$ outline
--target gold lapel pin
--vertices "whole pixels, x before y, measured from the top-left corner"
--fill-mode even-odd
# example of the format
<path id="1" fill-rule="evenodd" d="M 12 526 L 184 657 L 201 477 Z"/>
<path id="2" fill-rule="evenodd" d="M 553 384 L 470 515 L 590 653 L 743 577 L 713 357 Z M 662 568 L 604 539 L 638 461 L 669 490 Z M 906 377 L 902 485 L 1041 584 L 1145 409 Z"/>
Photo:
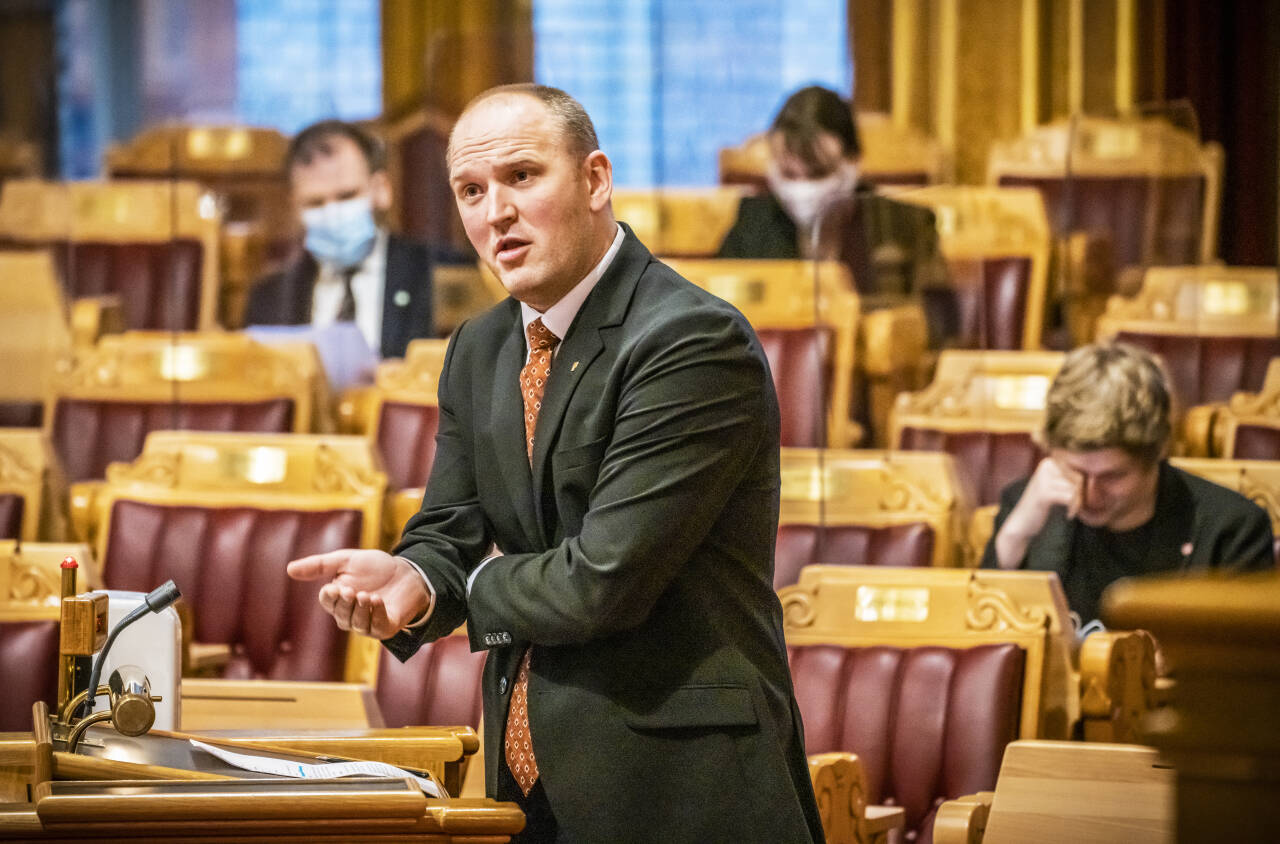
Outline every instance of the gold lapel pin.
<path id="1" fill-rule="evenodd" d="M 579 361 L 574 361 L 574 362 L 571 367 L 571 372 L 575 371 L 579 364 Z"/>

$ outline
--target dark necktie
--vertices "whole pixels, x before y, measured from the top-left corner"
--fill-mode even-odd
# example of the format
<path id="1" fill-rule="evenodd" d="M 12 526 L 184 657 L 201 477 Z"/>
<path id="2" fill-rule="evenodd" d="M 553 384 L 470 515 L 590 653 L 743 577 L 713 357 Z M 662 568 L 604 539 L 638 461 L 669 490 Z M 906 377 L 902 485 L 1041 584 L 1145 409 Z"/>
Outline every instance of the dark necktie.
<path id="1" fill-rule="evenodd" d="M 341 275 L 343 286 L 342 298 L 336 318 L 337 322 L 355 322 L 356 310 L 356 304 L 352 284 L 353 278 L 359 267 L 352 267 L 341 270 Z"/>
<path id="2" fill-rule="evenodd" d="M 539 773 L 531 741 L 528 710 L 528 685 L 531 649 L 527 648 L 523 655 L 513 689 L 504 738 L 504 753 L 507 765 L 523 793 L 527 796 L 538 779 Z M 550 371 L 553 352 L 559 340 L 538 318 L 527 326 L 526 331 L 530 351 L 529 358 L 520 374 L 520 384 L 524 409 L 527 455 L 531 461 L 536 424 Z"/>

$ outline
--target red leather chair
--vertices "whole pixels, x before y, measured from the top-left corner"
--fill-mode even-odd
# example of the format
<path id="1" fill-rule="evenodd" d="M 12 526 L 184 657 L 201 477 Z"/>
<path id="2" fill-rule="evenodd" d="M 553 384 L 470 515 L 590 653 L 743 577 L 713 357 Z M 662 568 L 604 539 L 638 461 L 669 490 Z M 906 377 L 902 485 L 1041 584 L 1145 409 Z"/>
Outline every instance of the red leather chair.
<path id="1" fill-rule="evenodd" d="M 424 646 L 407 663 L 401 663 L 380 647 L 375 684 L 375 695 L 387 727 L 427 725 L 479 727 L 482 711 L 481 678 L 486 652 L 472 652 L 466 635 L 451 635 Z"/>
<path id="2" fill-rule="evenodd" d="M 934 813 L 943 800 L 994 788 L 1004 746 L 1018 736 L 1019 703 L 1024 671 L 1024 652 L 1014 643 L 962 647 L 845 647 L 837 645 L 790 646 L 787 650 L 805 730 L 806 754 L 854 751 L 865 766 L 870 803 L 898 805 L 905 810 L 906 841 L 930 841 Z"/>
<path id="3" fill-rule="evenodd" d="M 1280 355 L 1280 326 L 1276 322 L 1280 285 L 1274 268 L 1203 266 L 1149 268 L 1143 276 L 1140 289 L 1134 297 L 1111 297 L 1097 323 L 1097 339 L 1127 342 L 1144 348 L 1160 357 L 1168 374 L 1181 422 L 1178 433 L 1182 453 L 1197 455 L 1221 454 L 1230 416 L 1238 421 L 1264 421 L 1269 401 L 1261 396 L 1250 397 L 1236 393 L 1262 393 L 1272 359 Z M 1264 430 L 1246 432 L 1245 441 L 1255 434 L 1261 449 L 1267 436 Z"/>
<path id="4" fill-rule="evenodd" d="M 796 582 L 802 568 L 810 564 L 908 566 L 955 566 L 959 561 L 963 526 L 969 522 L 971 506 L 958 478 L 954 460 L 946 454 L 834 449 L 816 450 L 783 448 L 781 455 L 781 497 L 774 572 L 775 590 Z"/>
<path id="5" fill-rule="evenodd" d="M 77 358 L 74 367 L 55 376 L 47 411 L 53 445 L 71 482 L 102 477 L 111 461 L 130 461 L 138 455 L 147 434 L 154 430 L 239 431 L 266 433 L 310 431 L 314 389 L 320 373 L 312 349 L 305 358 L 275 347 L 260 346 L 242 335 L 209 332 L 176 336 L 163 333 L 132 332 L 106 337 L 91 351 Z"/>
<path id="6" fill-rule="evenodd" d="M 73 493 L 76 526 L 96 542 L 107 586 L 144 591 L 171 577 L 178 585 L 194 617 L 193 641 L 226 649 L 223 677 L 334 681 L 342 679 L 347 638 L 318 603 L 319 583 L 296 582 L 286 576 L 285 563 L 298 557 L 340 548 L 377 547 L 385 481 L 369 443 L 358 437 L 161 432 L 149 436 L 142 454 L 133 464 L 114 464 L 104 485 L 79 485 Z"/>
<path id="7" fill-rule="evenodd" d="M 983 572 L 955 569 L 896 569 L 820 565 L 807 568 L 796 585 L 780 590 L 790 666 L 804 725 L 807 754 L 853 753 L 861 764 L 867 803 L 901 806 L 905 817 L 904 841 L 931 842 L 934 813 L 943 800 L 994 788 L 1005 744 L 1017 738 L 1065 738 L 1070 729 L 1071 636 L 1060 588 L 1050 574 L 1031 572 Z"/>
<path id="8" fill-rule="evenodd" d="M 140 181 L 53 183 L 23 180 L 7 183 L 0 204 L 0 240 L 27 246 L 52 247 L 65 293 L 72 299 L 114 293 L 120 300 L 125 324 L 128 329 L 191 330 L 212 328 L 216 324 L 219 216 L 216 202 L 196 182 Z"/>
<path id="9" fill-rule="evenodd" d="M 4 694 L 0 699 L 0 732 L 30 732 L 32 728 L 32 703 L 42 699 L 52 708 L 56 706 L 58 657 L 59 651 L 59 623 L 56 618 L 33 620 L 8 620 L 0 617 L 0 677 L 4 678 Z"/>
<path id="10" fill-rule="evenodd" d="M 1033 430 L 1006 432 L 984 430 L 952 431 L 903 426 L 896 447 L 907 450 L 940 451 L 951 455 L 956 459 L 957 470 L 966 489 L 970 490 L 978 507 L 998 503 L 1000 491 L 1010 483 L 1031 474 L 1044 454 L 1032 439 Z"/>
<path id="11" fill-rule="evenodd" d="M 954 456 L 960 481 L 976 507 L 997 503 L 1001 488 L 1033 471 L 1042 455 L 1032 436 L 1042 427 L 1045 398 L 1049 385 L 1061 364 L 1062 354 L 1054 352 L 963 351 L 951 350 L 941 352 L 934 380 L 924 391 L 900 394 L 890 417 L 890 444 L 898 449 L 943 451 Z"/>
<path id="12" fill-rule="evenodd" d="M 1036 191 L 1025 188 L 984 187 L 951 185 L 930 187 L 897 194 L 897 199 L 926 206 L 933 211 L 947 268 L 946 281 L 921 291 L 932 335 L 943 348 L 1008 350 L 1041 348 L 1051 240 L 1043 201 Z"/>

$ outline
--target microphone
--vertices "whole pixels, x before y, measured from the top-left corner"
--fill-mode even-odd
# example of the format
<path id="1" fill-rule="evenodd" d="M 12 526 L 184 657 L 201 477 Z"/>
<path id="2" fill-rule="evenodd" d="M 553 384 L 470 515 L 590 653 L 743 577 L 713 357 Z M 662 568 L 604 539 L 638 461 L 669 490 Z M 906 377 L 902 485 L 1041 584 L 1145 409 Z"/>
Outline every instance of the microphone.
<path id="1" fill-rule="evenodd" d="M 124 629 L 149 612 L 160 613 L 182 596 L 175 583 L 170 579 L 146 595 L 143 603 L 128 614 L 111 630 L 103 647 L 94 659 L 90 674 L 86 700 L 81 705 L 82 713 L 85 717 L 92 711 L 93 703 L 98 693 L 98 684 L 106 655 L 117 637 Z"/>

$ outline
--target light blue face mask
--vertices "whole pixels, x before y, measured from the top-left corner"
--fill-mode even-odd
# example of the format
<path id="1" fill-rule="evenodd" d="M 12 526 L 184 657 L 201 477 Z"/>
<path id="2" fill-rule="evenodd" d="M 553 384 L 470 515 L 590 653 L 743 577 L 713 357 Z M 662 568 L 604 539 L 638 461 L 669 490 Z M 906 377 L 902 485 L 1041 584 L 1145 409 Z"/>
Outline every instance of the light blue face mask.
<path id="1" fill-rule="evenodd" d="M 369 197 L 362 196 L 351 199 L 327 203 L 319 207 L 304 209 L 301 214 L 306 231 L 305 248 L 316 260 L 344 269 L 358 266 L 372 250 L 376 236 L 376 226 Z"/>

